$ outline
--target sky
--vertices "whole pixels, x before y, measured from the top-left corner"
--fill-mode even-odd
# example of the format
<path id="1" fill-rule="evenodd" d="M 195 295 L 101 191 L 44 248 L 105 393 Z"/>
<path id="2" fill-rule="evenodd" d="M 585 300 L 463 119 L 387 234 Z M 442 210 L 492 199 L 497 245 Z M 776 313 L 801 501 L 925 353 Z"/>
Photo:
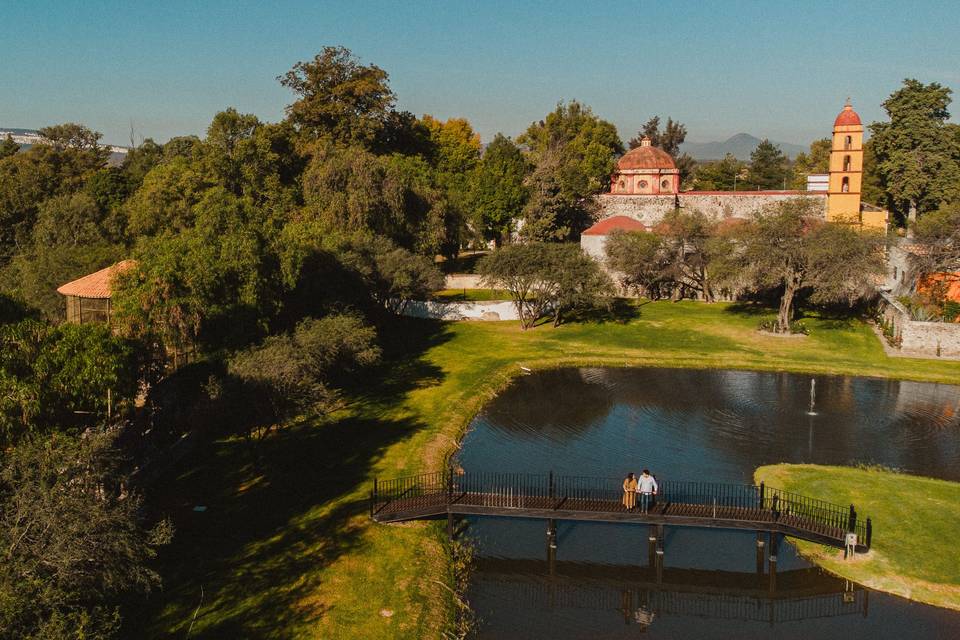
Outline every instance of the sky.
<path id="1" fill-rule="evenodd" d="M 514 2 L 417 1 L 375 2 L 168 0 L 109 2 L 98 0 L 3 0 L 0 45 L 0 127 L 34 128 L 62 122 L 81 122 L 103 133 L 105 143 L 129 144 L 131 123 L 136 141 L 149 136 L 160 142 L 178 135 L 203 135 L 215 112 L 231 106 L 269 122 L 279 120 L 294 97 L 275 80 L 298 61 L 310 59 L 326 45 L 345 45 L 364 63 L 373 63 L 388 71 L 399 109 L 442 118 L 467 117 L 486 142 L 498 131 L 514 137 L 554 108 L 559 100 L 579 100 L 616 125 L 625 141 L 653 114 L 685 122 L 689 141 L 721 140 L 740 132 L 803 145 L 826 135 L 848 95 L 865 123 L 884 118 L 881 103 L 907 76 L 960 89 L 960 2 L 701 2 L 631 0 L 584 2 L 521 0 Z"/>

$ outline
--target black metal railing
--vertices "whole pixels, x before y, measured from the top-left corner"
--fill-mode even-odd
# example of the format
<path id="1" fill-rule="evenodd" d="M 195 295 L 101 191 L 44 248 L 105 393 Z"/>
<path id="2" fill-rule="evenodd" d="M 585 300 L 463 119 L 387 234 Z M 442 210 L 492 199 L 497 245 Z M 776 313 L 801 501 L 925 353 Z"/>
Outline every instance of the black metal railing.
<path id="1" fill-rule="evenodd" d="M 370 511 L 372 517 L 391 506 L 408 511 L 468 501 L 485 506 L 505 508 L 560 508 L 614 511 L 622 509 L 622 478 L 498 472 L 468 472 L 447 470 L 445 471 L 386 480 L 375 480 L 371 494 Z M 707 512 L 715 517 L 729 517 L 733 514 L 759 520 L 785 521 L 791 525 L 835 538 L 847 532 L 856 533 L 859 545 L 871 546 L 872 524 L 869 518 L 861 518 L 852 504 L 848 507 L 766 486 L 763 482 L 758 485 L 663 480 L 658 483 L 657 504 L 660 510 L 683 506 L 708 507 Z"/>

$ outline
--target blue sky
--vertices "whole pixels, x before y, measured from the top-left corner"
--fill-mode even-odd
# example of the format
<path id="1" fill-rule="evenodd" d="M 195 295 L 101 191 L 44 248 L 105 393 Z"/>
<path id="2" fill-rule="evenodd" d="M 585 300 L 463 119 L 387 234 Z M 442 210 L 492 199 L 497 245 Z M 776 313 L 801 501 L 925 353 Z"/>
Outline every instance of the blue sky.
<path id="1" fill-rule="evenodd" d="M 124 144 L 132 121 L 138 138 L 203 133 L 214 113 L 230 105 L 270 121 L 280 119 L 291 97 L 275 77 L 327 45 L 345 45 L 364 61 L 387 70 L 400 108 L 441 117 L 466 116 L 486 140 L 498 131 L 514 136 L 562 100 L 579 99 L 617 126 L 627 140 L 651 114 L 671 116 L 687 124 L 691 141 L 717 140 L 742 131 L 803 145 L 827 133 L 847 94 L 866 122 L 882 118 L 881 102 L 907 77 L 939 82 L 960 91 L 960 2 L 658 2 L 622 0 L 615 2 L 459 2 L 300 2 L 140 1 L 5 0 L 0 41 L 0 126 L 31 128 L 66 121 L 80 121 L 104 133 L 107 142 Z"/>

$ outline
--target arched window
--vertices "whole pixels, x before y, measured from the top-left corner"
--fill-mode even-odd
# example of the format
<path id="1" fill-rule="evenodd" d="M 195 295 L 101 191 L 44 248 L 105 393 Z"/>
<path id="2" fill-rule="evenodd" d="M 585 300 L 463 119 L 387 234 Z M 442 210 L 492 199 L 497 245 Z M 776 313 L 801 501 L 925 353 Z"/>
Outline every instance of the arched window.
<path id="1" fill-rule="evenodd" d="M 851 163 L 851 157 L 848 155 L 844 157 L 843 166 L 843 171 L 850 171 Z"/>
<path id="2" fill-rule="evenodd" d="M 841 192 L 846 193 L 850 191 L 849 177 L 842 177 Z"/>
<path id="3" fill-rule="evenodd" d="M 845 137 L 844 150 L 849 150 L 851 147 L 852 141 L 852 137 L 848 135 L 848 136 Z"/>
<path id="4" fill-rule="evenodd" d="M 661 189 L 664 190 L 669 190 L 670 188 L 670 181 L 665 179 L 661 183 Z"/>

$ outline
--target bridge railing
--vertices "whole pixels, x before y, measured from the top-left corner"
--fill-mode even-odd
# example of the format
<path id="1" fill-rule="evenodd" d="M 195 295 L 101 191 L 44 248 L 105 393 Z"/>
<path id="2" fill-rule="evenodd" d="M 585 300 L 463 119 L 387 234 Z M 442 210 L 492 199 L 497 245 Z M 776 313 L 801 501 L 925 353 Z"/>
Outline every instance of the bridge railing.
<path id="1" fill-rule="evenodd" d="M 484 506 L 511 508 L 560 508 L 617 509 L 623 495 L 622 478 L 545 474 L 490 472 L 446 471 L 375 481 L 371 497 L 370 511 L 372 517 L 389 504 L 401 500 L 406 510 L 454 503 L 469 497 L 481 500 Z M 800 518 L 806 523 L 827 529 L 857 533 L 859 544 L 870 547 L 873 528 L 869 519 L 860 518 L 853 505 L 846 507 L 815 498 L 760 485 L 663 480 L 658 483 L 657 503 L 711 506 L 717 509 L 732 508 L 754 511 L 775 521 L 785 517 Z"/>

